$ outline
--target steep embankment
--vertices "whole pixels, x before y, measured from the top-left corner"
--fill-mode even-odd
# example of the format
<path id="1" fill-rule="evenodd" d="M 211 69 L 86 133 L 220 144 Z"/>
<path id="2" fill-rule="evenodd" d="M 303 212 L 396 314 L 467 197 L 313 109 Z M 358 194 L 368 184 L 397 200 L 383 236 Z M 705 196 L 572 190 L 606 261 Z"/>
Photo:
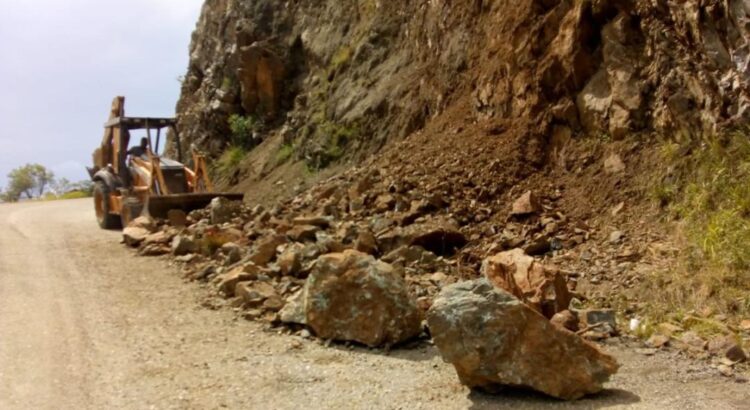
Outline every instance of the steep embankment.
<path id="1" fill-rule="evenodd" d="M 661 210 L 652 207 L 649 193 L 664 174 L 661 150 L 664 141 L 677 141 L 682 156 L 730 128 L 745 124 L 748 114 L 748 11 L 743 1 L 483 1 L 300 1 L 292 2 L 207 0 L 193 40 L 190 65 L 177 111 L 184 137 L 218 157 L 232 144 L 254 149 L 238 169 L 222 175 L 261 202 L 291 192 L 275 182 L 343 163 L 360 165 L 285 204 L 284 209 L 297 214 L 319 212 L 341 216 L 361 225 L 384 219 L 405 226 L 420 218 L 448 217 L 457 221 L 470 243 L 458 253 L 461 266 L 474 273 L 482 258 L 501 249 L 520 246 L 569 270 L 581 292 L 632 315 L 652 308 L 643 296 L 653 272 L 669 267 L 675 256 L 674 239 L 658 221 Z M 511 203 L 529 188 L 541 199 L 541 212 L 528 220 L 510 217 Z M 723 302 L 716 305 L 722 312 L 745 313 L 750 303 L 739 298 L 739 307 Z M 711 289 L 693 292 L 701 299 L 712 296 Z M 671 193 L 659 199 L 676 200 Z"/>

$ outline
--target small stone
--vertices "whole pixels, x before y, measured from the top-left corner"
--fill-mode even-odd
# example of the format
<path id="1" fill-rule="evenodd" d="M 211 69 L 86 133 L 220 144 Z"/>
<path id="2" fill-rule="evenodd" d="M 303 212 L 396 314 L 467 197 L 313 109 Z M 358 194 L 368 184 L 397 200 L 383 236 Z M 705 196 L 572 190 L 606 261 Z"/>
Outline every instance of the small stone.
<path id="1" fill-rule="evenodd" d="M 167 217 L 170 225 L 176 228 L 183 228 L 187 226 L 187 215 L 184 211 L 177 209 L 168 210 Z"/>
<path id="2" fill-rule="evenodd" d="M 153 218 L 146 216 L 140 216 L 131 221 L 128 227 L 145 229 L 150 232 L 155 232 L 157 228 L 156 222 Z"/>
<path id="3" fill-rule="evenodd" d="M 258 282 L 238 282 L 235 288 L 234 294 L 242 298 L 248 306 L 256 307 L 263 304 L 269 299 L 274 298 L 279 298 L 274 286 L 267 282 Z M 272 305 L 277 304 L 272 302 Z M 283 301 L 281 303 L 283 307 Z"/>
<path id="4" fill-rule="evenodd" d="M 742 320 L 740 323 L 740 329 L 744 331 L 750 331 L 750 320 Z"/>
<path id="5" fill-rule="evenodd" d="M 680 345 L 679 347 L 685 350 L 694 350 L 701 351 L 705 350 L 706 346 L 706 342 L 699 336 L 695 332 L 689 331 L 683 334 L 679 339 Z"/>
<path id="6" fill-rule="evenodd" d="M 293 241 L 298 242 L 312 242 L 316 241 L 316 233 L 321 229 L 317 226 L 313 225 L 296 225 L 285 234 Z"/>
<path id="7" fill-rule="evenodd" d="M 616 316 L 614 310 L 608 309 L 587 309 L 579 312 L 578 315 L 582 323 L 587 327 L 591 327 L 597 325 L 593 330 L 597 332 L 606 333 L 613 335 L 617 333 Z"/>
<path id="8" fill-rule="evenodd" d="M 238 283 L 244 281 L 252 280 L 256 275 L 246 272 L 243 267 L 239 267 L 220 275 L 214 280 L 218 285 L 219 290 L 229 297 L 235 296 L 235 289 Z"/>
<path id="9" fill-rule="evenodd" d="M 145 242 L 146 237 L 150 235 L 150 231 L 144 228 L 139 227 L 135 227 L 129 226 L 123 230 L 123 239 L 126 244 L 131 247 L 138 247 L 144 240 Z"/>
<path id="10" fill-rule="evenodd" d="M 269 235 L 257 241 L 249 257 L 250 261 L 259 266 L 264 266 L 275 259 L 278 246 L 286 243 L 286 238 L 282 235 Z"/>
<path id="11" fill-rule="evenodd" d="M 619 173 L 625 171 L 626 167 L 620 156 L 616 154 L 612 154 L 605 160 L 604 165 L 605 172 L 610 174 Z"/>
<path id="12" fill-rule="evenodd" d="M 550 323 L 560 328 L 566 329 L 570 331 L 574 332 L 578 331 L 579 326 L 578 325 L 579 322 L 577 317 L 569 310 L 565 310 L 556 314 L 550 319 Z"/>
<path id="13" fill-rule="evenodd" d="M 679 332 L 683 331 L 682 327 L 672 324 L 673 323 L 664 322 L 656 326 L 656 332 L 662 335 L 670 337 Z"/>
<path id="14" fill-rule="evenodd" d="M 735 362 L 744 362 L 748 360 L 748 356 L 741 346 L 736 344 L 725 350 L 724 354 L 726 358 Z"/>
<path id="15" fill-rule="evenodd" d="M 670 337 L 663 335 L 659 334 L 655 334 L 650 337 L 646 343 L 649 347 L 656 348 L 661 348 L 665 346 L 669 343 L 670 339 Z"/>
<path id="16" fill-rule="evenodd" d="M 354 246 L 354 249 L 360 252 L 372 255 L 376 254 L 378 251 L 377 241 L 374 234 L 368 230 L 361 230 L 359 234 Z"/>
<path id="17" fill-rule="evenodd" d="M 717 368 L 719 372 L 722 376 L 728 377 L 732 377 L 734 374 L 732 367 L 722 364 L 720 364 Z"/>
<path id="18" fill-rule="evenodd" d="M 609 238 L 609 242 L 613 244 L 617 244 L 620 243 L 624 235 L 622 231 L 615 231 L 610 234 Z"/>
<path id="19" fill-rule="evenodd" d="M 293 275 L 297 275 L 302 270 L 302 266 L 304 247 L 299 244 L 293 244 L 286 248 L 277 259 L 277 263 L 281 271 L 282 275 L 286 276 Z"/>
<path id="20" fill-rule="evenodd" d="M 281 297 L 277 295 L 272 295 L 266 299 L 263 303 L 263 307 L 268 310 L 276 312 L 280 311 L 284 307 L 285 303 Z"/>
<path id="21" fill-rule="evenodd" d="M 196 245 L 194 241 L 191 237 L 184 235 L 178 235 L 173 238 L 171 246 L 172 253 L 176 256 L 181 256 L 196 252 Z"/>
<path id="22" fill-rule="evenodd" d="M 222 224 L 230 221 L 239 210 L 239 202 L 230 200 L 223 197 L 217 197 L 212 199 L 209 208 L 211 224 L 216 225 Z"/>
<path id="23" fill-rule="evenodd" d="M 532 191 L 527 191 L 513 203 L 511 214 L 517 216 L 521 216 L 538 213 L 542 210 L 541 203 Z"/>
<path id="24" fill-rule="evenodd" d="M 331 218 L 324 216 L 314 216 L 310 217 L 298 217 L 293 219 L 292 222 L 295 225 L 302 225 L 315 226 L 324 229 L 328 228 L 331 224 Z"/>
<path id="25" fill-rule="evenodd" d="M 616 216 L 623 210 L 625 206 L 625 202 L 621 202 L 611 209 L 611 214 L 612 216 Z"/>
<path id="26" fill-rule="evenodd" d="M 279 315 L 281 322 L 289 324 L 299 324 L 306 325 L 307 323 L 305 308 L 305 301 L 306 297 L 304 289 L 301 289 L 287 300 L 286 303 L 279 313 Z"/>

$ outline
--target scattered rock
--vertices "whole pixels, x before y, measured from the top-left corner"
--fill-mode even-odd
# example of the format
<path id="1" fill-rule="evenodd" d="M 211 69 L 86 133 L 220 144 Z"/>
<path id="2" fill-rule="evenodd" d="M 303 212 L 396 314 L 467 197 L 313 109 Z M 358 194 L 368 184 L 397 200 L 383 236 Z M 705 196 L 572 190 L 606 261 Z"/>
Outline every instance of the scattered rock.
<path id="1" fill-rule="evenodd" d="M 144 256 L 159 256 L 164 255 L 170 253 L 170 248 L 163 244 L 153 243 L 144 246 L 138 251 L 139 255 Z"/>
<path id="2" fill-rule="evenodd" d="M 225 223 L 230 221 L 238 210 L 239 204 L 237 201 L 232 201 L 223 197 L 216 197 L 211 202 L 209 206 L 210 218 L 211 224 L 217 225 Z"/>
<path id="3" fill-rule="evenodd" d="M 348 250 L 342 253 L 324 255 L 319 258 L 306 283 L 305 311 L 308 324 L 320 338 L 357 342 L 370 346 L 394 345 L 416 337 L 421 331 L 421 319 L 414 300 L 409 294 L 402 277 L 390 264 L 375 260 L 372 256 L 353 250 Z"/>
<path id="4" fill-rule="evenodd" d="M 234 293 L 237 296 L 241 297 L 246 305 L 252 307 L 257 307 L 262 305 L 270 298 L 279 298 L 279 297 L 274 287 L 270 283 L 258 281 L 259 282 L 247 282 L 244 281 L 236 283 Z"/>
<path id="5" fill-rule="evenodd" d="M 133 226 L 129 226 L 123 230 L 123 239 L 126 244 L 131 247 L 137 247 L 150 235 L 150 231 L 144 228 L 140 227 Z"/>
<path id="6" fill-rule="evenodd" d="M 646 345 L 653 348 L 661 348 L 667 345 L 671 337 L 659 334 L 654 334 L 646 341 Z"/>
<path id="7" fill-rule="evenodd" d="M 305 298 L 306 300 L 305 288 L 301 289 L 287 300 L 285 305 L 279 313 L 281 322 L 289 324 L 296 324 L 307 325 L 307 320 L 305 310 Z"/>
<path id="8" fill-rule="evenodd" d="M 316 233 L 321 229 L 317 226 L 313 225 L 296 225 L 287 232 L 287 236 L 293 241 L 298 242 L 312 242 L 316 241 Z"/>
<path id="9" fill-rule="evenodd" d="M 157 231 L 157 225 L 154 219 L 150 217 L 146 216 L 139 216 L 130 222 L 127 228 L 139 228 L 147 230 L 150 233 Z"/>
<path id="10" fill-rule="evenodd" d="M 237 285 L 239 282 L 252 280 L 256 278 L 258 274 L 245 267 L 238 267 L 226 273 L 219 275 L 215 280 L 218 285 L 219 290 L 229 297 L 235 296 L 235 292 Z"/>
<path id="11" fill-rule="evenodd" d="M 520 248 L 509 251 L 503 252 L 484 260 L 480 272 L 495 286 L 508 292 L 548 318 L 552 318 L 555 314 L 568 309 L 572 296 L 568 290 L 566 281 L 558 271 L 546 268 L 531 257 L 527 255 Z"/>
<path id="12" fill-rule="evenodd" d="M 159 244 L 161 245 L 170 243 L 172 236 L 166 232 L 162 231 L 158 231 L 147 236 L 144 241 L 144 245 Z"/>
<path id="13" fill-rule="evenodd" d="M 186 227 L 188 222 L 186 213 L 184 211 L 177 209 L 168 210 L 167 217 L 170 225 L 176 228 L 182 228 Z"/>
<path id="14" fill-rule="evenodd" d="M 614 310 L 608 309 L 588 309 L 578 312 L 578 316 L 583 325 L 599 333 L 603 333 L 607 335 L 613 335 L 617 334 L 616 314 Z"/>
<path id="15" fill-rule="evenodd" d="M 285 249 L 277 259 L 277 263 L 283 276 L 295 276 L 299 274 L 302 269 L 302 265 L 304 248 L 302 245 L 297 244 L 293 244 L 285 248 Z"/>
<path id="16" fill-rule="evenodd" d="M 620 243 L 624 235 L 622 231 L 614 231 L 610 234 L 609 238 L 609 242 L 613 244 L 617 244 Z"/>
<path id="17" fill-rule="evenodd" d="M 259 266 L 264 266 L 266 265 L 275 259 L 277 251 L 277 247 L 287 242 L 285 237 L 282 235 L 269 235 L 257 241 L 248 259 Z"/>
<path id="18" fill-rule="evenodd" d="M 724 364 L 720 364 L 717 368 L 719 372 L 722 376 L 729 377 L 733 377 L 734 373 L 733 369 L 729 366 Z"/>
<path id="19" fill-rule="evenodd" d="M 185 255 L 196 252 L 197 248 L 195 241 L 190 237 L 186 235 L 176 235 L 172 241 L 171 247 L 172 253 L 176 256 L 180 256 Z"/>
<path id="20" fill-rule="evenodd" d="M 611 174 L 620 173 L 625 171 L 626 167 L 620 156 L 616 154 L 612 154 L 605 160 L 604 164 L 604 168 L 606 173 Z"/>
<path id="21" fill-rule="evenodd" d="M 459 249 L 466 245 L 467 241 L 454 221 L 443 219 L 435 219 L 426 222 L 413 224 L 403 228 L 395 228 L 386 233 L 382 234 L 377 237 L 379 250 L 382 252 L 389 252 L 402 246 L 410 246 L 414 245 L 419 246 L 438 255 L 445 256 L 449 256 L 455 253 Z"/>
<path id="22" fill-rule="evenodd" d="M 315 216 L 311 217 L 302 217 L 294 218 L 291 222 L 295 225 L 311 225 L 320 228 L 324 229 L 328 228 L 331 224 L 331 218 L 324 216 Z"/>
<path id="23" fill-rule="evenodd" d="M 439 294 L 428 314 L 428 324 L 434 340 L 444 360 L 454 366 L 462 383 L 473 388 L 491 388 L 496 385 L 524 386 L 561 399 L 572 400 L 601 391 L 605 382 L 619 367 L 615 359 L 573 333 L 559 329 L 542 316 L 508 293 L 493 286 L 485 278 L 448 286 Z"/>
<path id="24" fill-rule="evenodd" d="M 577 316 L 569 310 L 564 310 L 564 311 L 557 313 L 550 319 L 550 323 L 558 327 L 559 328 L 566 329 L 573 332 L 577 332 L 579 328 L 579 321 Z"/>
<path id="25" fill-rule="evenodd" d="M 354 249 L 360 252 L 372 255 L 376 254 L 378 251 L 377 241 L 374 235 L 371 231 L 367 230 L 360 231 L 357 239 L 354 245 Z"/>
<path id="26" fill-rule="evenodd" d="M 708 352 L 714 355 L 724 357 L 734 362 L 742 362 L 747 360 L 747 355 L 734 337 L 730 336 L 718 336 L 708 341 L 706 348 L 707 348 Z"/>
<path id="27" fill-rule="evenodd" d="M 694 331 L 688 331 L 683 334 L 678 340 L 679 342 L 678 347 L 684 350 L 702 351 L 706 349 L 706 341 L 699 336 Z"/>
<path id="28" fill-rule="evenodd" d="M 542 208 L 540 201 L 532 191 L 527 191 L 513 203 L 512 208 L 511 215 L 519 216 L 523 216 L 536 213 L 541 212 Z"/>

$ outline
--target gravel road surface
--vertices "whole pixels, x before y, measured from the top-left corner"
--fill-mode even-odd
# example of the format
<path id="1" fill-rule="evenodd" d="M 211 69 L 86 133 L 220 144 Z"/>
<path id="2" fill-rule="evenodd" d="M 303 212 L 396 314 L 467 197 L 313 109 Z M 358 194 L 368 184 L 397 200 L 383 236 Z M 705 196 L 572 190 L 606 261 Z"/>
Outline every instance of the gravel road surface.
<path id="1" fill-rule="evenodd" d="M 435 349 L 426 342 L 410 349 L 385 352 L 335 345 L 327 348 L 316 341 L 266 331 L 258 324 L 242 320 L 230 309 L 211 310 L 204 301 L 211 300 L 209 288 L 183 281 L 176 267 L 169 266 L 165 259 L 140 258 L 119 244 L 120 233 L 98 230 L 89 199 L 40 203 L 0 204 L 0 409 L 318 409 L 513 409 L 580 408 L 717 409 L 750 408 L 750 385 L 724 378 L 706 365 L 680 360 L 668 353 L 646 356 L 616 341 L 606 348 L 617 356 L 623 367 L 604 393 L 575 403 L 564 403 L 526 392 L 511 391 L 498 397 L 472 392 L 459 384 L 451 366 L 442 362 Z"/>

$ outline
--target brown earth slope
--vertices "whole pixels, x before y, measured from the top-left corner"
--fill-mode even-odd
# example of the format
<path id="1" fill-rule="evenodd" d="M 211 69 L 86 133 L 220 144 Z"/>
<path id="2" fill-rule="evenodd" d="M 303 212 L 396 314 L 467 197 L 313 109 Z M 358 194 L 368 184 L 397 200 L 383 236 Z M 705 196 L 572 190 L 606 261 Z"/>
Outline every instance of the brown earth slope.
<path id="1" fill-rule="evenodd" d="M 184 137 L 217 157 L 231 144 L 253 148 L 236 171 L 219 175 L 221 182 L 246 192 L 251 203 L 280 203 L 273 212 L 280 221 L 300 215 L 321 214 L 376 231 L 441 218 L 455 221 L 468 241 L 451 260 L 456 277 L 475 277 L 483 257 L 518 246 L 565 270 L 572 288 L 595 305 L 616 307 L 627 320 L 644 315 L 653 300 L 643 299 L 644 284 L 656 271 L 670 269 L 679 247 L 648 192 L 666 171 L 659 147 L 668 140 L 690 147 L 747 121 L 748 12 L 743 1 L 486 1 L 314 1 L 289 2 L 208 0 L 193 38 L 190 65 L 177 109 Z M 532 189 L 544 208 L 530 219 L 510 216 L 512 202 Z M 231 115 L 252 119 L 252 132 L 234 136 L 229 124 Z M 721 313 L 738 314 L 731 300 Z M 322 181 L 310 189 L 303 181 Z M 735 331 L 741 317 L 729 324 Z"/>

